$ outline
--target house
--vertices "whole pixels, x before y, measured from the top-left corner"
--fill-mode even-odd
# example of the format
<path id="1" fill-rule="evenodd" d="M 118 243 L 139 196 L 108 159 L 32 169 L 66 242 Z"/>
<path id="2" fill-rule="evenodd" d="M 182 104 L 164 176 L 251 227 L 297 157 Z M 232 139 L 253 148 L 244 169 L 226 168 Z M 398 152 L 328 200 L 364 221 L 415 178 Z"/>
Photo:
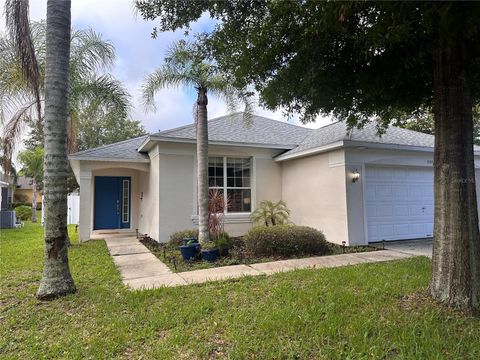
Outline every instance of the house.
<path id="1" fill-rule="evenodd" d="M 3 174 L 0 169 L 0 229 L 13 228 L 16 222 L 15 212 L 10 210 L 10 206 L 12 201 L 12 186 L 11 186 L 8 178 Z"/>
<path id="2" fill-rule="evenodd" d="M 3 210 L 8 210 L 11 202 L 11 195 L 10 186 L 8 182 L 3 180 L 1 174 L 0 175 L 0 211 Z"/>
<path id="3" fill-rule="evenodd" d="M 322 230 L 330 242 L 358 245 L 376 241 L 431 237 L 433 233 L 433 136 L 391 126 L 382 137 L 378 137 L 375 123 L 367 124 L 364 128 L 348 131 L 344 122 L 336 122 L 318 129 L 309 129 L 257 116 L 248 125 L 243 121 L 241 113 L 209 120 L 209 184 L 228 194 L 231 203 L 225 217 L 225 229 L 234 236 L 244 234 L 252 225 L 249 215 L 262 200 L 285 200 L 291 210 L 291 219 L 295 224 L 310 226 Z M 70 156 L 70 162 L 80 187 L 80 240 L 87 240 L 94 234 L 109 232 L 130 232 L 137 230 L 161 242 L 165 242 L 173 232 L 194 227 L 198 222 L 196 199 L 196 150 L 194 125 L 189 125 L 77 153 Z M 476 164 L 480 166 L 480 152 L 476 151 Z"/>
<path id="4" fill-rule="evenodd" d="M 32 190 L 33 188 L 32 183 L 33 179 L 29 177 L 21 176 L 17 178 L 16 186 L 13 197 L 14 202 L 22 203 L 30 205 L 32 202 L 33 193 Z M 37 189 L 36 197 L 37 205 L 42 205 L 42 196 L 41 192 Z"/>

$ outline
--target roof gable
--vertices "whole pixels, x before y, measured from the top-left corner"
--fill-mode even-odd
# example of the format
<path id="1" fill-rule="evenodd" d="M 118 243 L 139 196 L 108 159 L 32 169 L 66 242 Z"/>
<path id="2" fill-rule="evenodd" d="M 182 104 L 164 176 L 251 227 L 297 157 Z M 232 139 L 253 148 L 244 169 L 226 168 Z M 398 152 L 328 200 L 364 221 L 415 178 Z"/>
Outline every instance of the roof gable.
<path id="1" fill-rule="evenodd" d="M 296 156 L 314 149 L 319 148 L 335 143 L 340 142 L 344 143 L 349 141 L 354 142 L 361 142 L 416 147 L 433 148 L 434 144 L 434 137 L 435 136 L 393 126 L 389 126 L 384 134 L 378 136 L 378 131 L 376 122 L 370 122 L 365 124 L 363 128 L 354 128 L 349 131 L 346 122 L 336 122 L 326 126 L 313 130 L 311 134 L 304 139 L 304 141 L 295 148 L 281 155 L 281 157 L 287 157 Z"/>
<path id="2" fill-rule="evenodd" d="M 147 154 L 141 153 L 137 151 L 139 147 L 148 137 L 148 135 L 144 135 L 139 137 L 103 146 L 82 151 L 69 155 L 69 158 L 73 160 L 108 160 L 142 162 L 149 162 L 149 158 Z"/>

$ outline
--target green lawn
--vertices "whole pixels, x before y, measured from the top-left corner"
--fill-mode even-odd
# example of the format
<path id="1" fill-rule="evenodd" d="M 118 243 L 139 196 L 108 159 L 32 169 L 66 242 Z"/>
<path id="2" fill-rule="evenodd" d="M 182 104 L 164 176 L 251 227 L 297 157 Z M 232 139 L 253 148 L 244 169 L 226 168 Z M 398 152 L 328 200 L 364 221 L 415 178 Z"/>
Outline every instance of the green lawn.
<path id="1" fill-rule="evenodd" d="M 304 359 L 313 358 L 344 359 L 432 358 L 459 359 L 480 359 L 480 320 L 446 310 L 423 299 L 421 295 L 428 283 L 430 263 L 425 257 L 403 261 L 320 270 L 303 270 L 266 277 L 245 278 L 241 280 L 131 293 L 123 287 L 102 240 L 78 245 L 74 235 L 70 254 L 72 271 L 78 288 L 77 294 L 51 302 L 38 302 L 34 296 L 41 275 L 43 250 L 42 229 L 28 222 L 23 230 L 1 230 L 0 307 L 0 358 L 30 359 L 49 358 L 116 358 L 171 359 L 220 358 Z"/>

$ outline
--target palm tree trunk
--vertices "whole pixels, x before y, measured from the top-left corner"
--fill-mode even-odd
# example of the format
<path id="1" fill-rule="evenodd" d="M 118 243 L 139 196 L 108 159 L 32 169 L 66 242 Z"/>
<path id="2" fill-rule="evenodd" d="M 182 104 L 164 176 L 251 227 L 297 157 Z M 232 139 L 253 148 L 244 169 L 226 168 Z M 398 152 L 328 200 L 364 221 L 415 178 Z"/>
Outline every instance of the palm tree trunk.
<path id="1" fill-rule="evenodd" d="M 37 204 L 37 199 L 36 201 L 37 193 L 37 187 L 36 182 L 37 181 L 33 180 L 32 185 L 32 222 L 36 222 L 37 220 L 36 214 Z"/>
<path id="2" fill-rule="evenodd" d="M 208 209 L 209 198 L 208 189 L 208 122 L 207 107 L 208 103 L 207 92 L 207 88 L 198 87 L 197 110 L 197 177 L 198 211 L 199 213 L 199 242 L 202 244 L 210 240 L 209 234 L 208 223 L 209 218 Z"/>
<path id="3" fill-rule="evenodd" d="M 435 194 L 434 236 L 430 292 L 432 297 L 451 306 L 469 309 L 480 308 L 480 246 L 475 179 L 473 144 L 472 102 L 469 84 L 470 78 L 468 71 L 469 66 L 468 47 L 465 40 L 457 39 L 444 44 L 436 55 L 434 73 L 434 88 L 435 146 L 434 160 L 435 182 L 434 186 Z"/>
<path id="4" fill-rule="evenodd" d="M 71 0 L 48 0 L 47 7 L 46 48 L 45 97 L 45 121 L 44 128 L 45 136 L 44 185 L 45 247 L 45 259 L 43 276 L 37 294 L 38 299 L 49 299 L 75 292 L 76 290 L 69 268 L 68 255 L 67 208 L 67 176 L 68 172 L 67 153 L 68 88 L 71 22 Z"/>

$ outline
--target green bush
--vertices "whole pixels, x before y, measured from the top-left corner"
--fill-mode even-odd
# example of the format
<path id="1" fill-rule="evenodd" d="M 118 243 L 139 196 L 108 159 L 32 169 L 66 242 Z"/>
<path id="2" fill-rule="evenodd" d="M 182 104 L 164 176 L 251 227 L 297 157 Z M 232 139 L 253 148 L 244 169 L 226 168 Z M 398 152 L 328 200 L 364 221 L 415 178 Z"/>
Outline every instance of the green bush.
<path id="1" fill-rule="evenodd" d="M 249 231 L 244 238 L 245 242 L 246 250 L 254 256 L 285 256 L 308 255 L 322 255 L 329 252 L 329 248 L 324 235 L 322 232 L 312 228 L 303 226 L 283 225 L 268 227 L 256 227 Z"/>
<path id="2" fill-rule="evenodd" d="M 32 216 L 32 210 L 31 206 L 21 205 L 15 208 L 16 215 L 17 219 L 19 219 L 23 221 L 30 220 Z"/>
<path id="3" fill-rule="evenodd" d="M 21 206 L 24 206 L 31 207 L 31 202 L 14 202 L 10 204 L 9 207 L 11 210 L 15 210 L 17 208 Z M 42 208 L 42 203 L 38 202 L 37 205 L 37 210 L 41 210 Z"/>

